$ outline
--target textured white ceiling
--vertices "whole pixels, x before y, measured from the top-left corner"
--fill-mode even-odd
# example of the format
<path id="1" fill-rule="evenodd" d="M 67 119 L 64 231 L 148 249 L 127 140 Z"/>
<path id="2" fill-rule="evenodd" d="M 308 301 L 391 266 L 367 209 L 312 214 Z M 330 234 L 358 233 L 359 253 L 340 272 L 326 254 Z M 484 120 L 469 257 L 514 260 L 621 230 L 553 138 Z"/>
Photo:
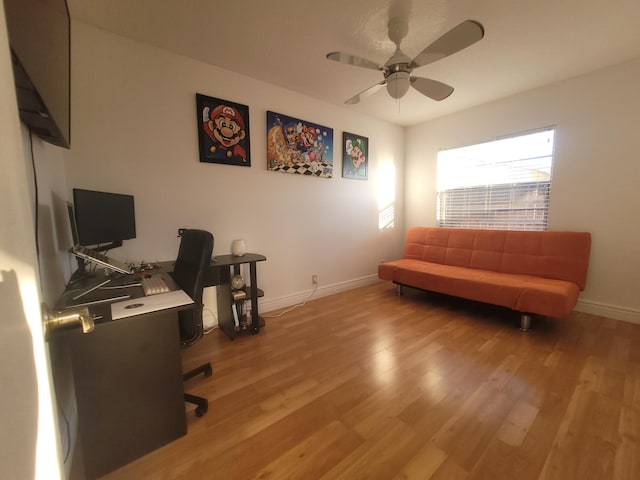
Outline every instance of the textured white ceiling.
<path id="1" fill-rule="evenodd" d="M 344 0 L 234 0 L 67 0 L 72 19 L 251 77 L 404 126 L 411 125 L 640 56 L 640 0 L 634 0 Z M 391 99 L 384 88 L 355 106 L 343 105 L 345 100 L 383 79 L 381 72 L 331 62 L 324 57 L 330 51 L 349 52 L 382 64 L 393 54 L 394 46 L 387 34 L 388 18 L 405 14 L 409 19 L 409 32 L 401 44 L 402 50 L 412 58 L 441 35 L 467 18 L 479 21 L 485 28 L 485 38 L 459 53 L 414 71 L 415 75 L 436 79 L 456 89 L 448 99 L 436 102 L 412 90 L 398 102 Z"/>

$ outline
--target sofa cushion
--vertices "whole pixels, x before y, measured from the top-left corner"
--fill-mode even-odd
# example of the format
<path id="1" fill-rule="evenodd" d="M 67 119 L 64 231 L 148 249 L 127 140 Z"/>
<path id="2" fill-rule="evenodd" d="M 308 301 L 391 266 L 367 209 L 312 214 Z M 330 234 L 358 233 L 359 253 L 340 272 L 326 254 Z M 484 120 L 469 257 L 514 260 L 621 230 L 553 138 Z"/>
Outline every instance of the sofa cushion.
<path id="1" fill-rule="evenodd" d="M 579 292 L 585 288 L 590 253 L 591 237 L 588 232 L 565 232 L 519 231 L 414 227 L 408 230 L 402 259 L 381 263 L 378 269 L 379 278 L 400 284 L 506 307 L 522 312 L 535 313 L 555 317 L 566 317 L 577 303 Z"/>
<path id="2" fill-rule="evenodd" d="M 535 312 L 543 315 L 563 317 L 569 314 L 577 301 L 579 289 L 576 284 L 561 280 L 540 278 L 529 275 L 496 272 L 489 270 L 475 269 L 453 265 L 445 265 L 413 259 L 400 259 L 378 265 L 379 278 L 423 289 L 502 306 L 524 312 Z"/>
<path id="3" fill-rule="evenodd" d="M 421 227 L 412 227 L 407 234 L 403 256 L 404 259 L 420 260 L 439 264 L 472 268 L 498 272 L 530 275 L 572 282 L 578 285 L 580 290 L 585 289 L 591 242 L 591 238 L 589 232 L 551 232 L 463 229 Z"/>

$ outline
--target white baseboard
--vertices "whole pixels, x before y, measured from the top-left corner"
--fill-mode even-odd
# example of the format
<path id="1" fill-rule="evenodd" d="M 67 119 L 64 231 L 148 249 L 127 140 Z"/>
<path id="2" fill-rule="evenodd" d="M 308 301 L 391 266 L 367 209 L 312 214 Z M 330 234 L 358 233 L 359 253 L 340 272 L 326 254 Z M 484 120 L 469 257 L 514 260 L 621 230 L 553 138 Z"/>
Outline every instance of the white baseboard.
<path id="1" fill-rule="evenodd" d="M 265 300 L 261 300 L 259 306 L 260 312 L 269 312 L 299 304 L 303 302 L 320 298 L 375 283 L 379 281 L 377 274 L 367 276 L 358 278 L 325 286 L 320 286 L 316 289 L 309 289 L 295 294 L 273 299 Z"/>
<path id="2" fill-rule="evenodd" d="M 260 312 L 266 312 L 273 311 L 299 304 L 306 301 L 316 299 L 343 292 L 360 287 L 373 284 L 380 281 L 376 274 L 366 276 L 325 286 L 319 286 L 316 291 L 309 289 L 295 294 L 273 299 L 265 300 L 260 302 Z M 600 303 L 587 300 L 578 300 L 575 310 L 581 312 L 605 317 L 628 322 L 636 324 L 640 324 L 640 311 L 633 309 Z"/>
<path id="3" fill-rule="evenodd" d="M 575 310 L 581 312 L 605 317 L 628 322 L 636 324 L 640 324 L 640 311 L 632 309 L 585 300 L 578 300 Z"/>

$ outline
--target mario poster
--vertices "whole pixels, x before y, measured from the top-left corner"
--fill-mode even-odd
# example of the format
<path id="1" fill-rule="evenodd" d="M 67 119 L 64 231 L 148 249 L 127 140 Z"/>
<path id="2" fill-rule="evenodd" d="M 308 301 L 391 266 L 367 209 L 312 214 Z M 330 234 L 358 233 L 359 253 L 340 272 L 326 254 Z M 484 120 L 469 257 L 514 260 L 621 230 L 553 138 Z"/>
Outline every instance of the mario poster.
<path id="1" fill-rule="evenodd" d="M 247 106 L 224 100 L 206 96 L 201 94 L 196 94 L 196 102 L 198 118 L 198 132 L 200 156 L 201 162 L 226 164 L 251 167 L 249 128 L 249 110 Z"/>
<path id="2" fill-rule="evenodd" d="M 318 124 L 273 112 L 267 110 L 267 166 L 268 170 L 301 175 L 328 178 L 333 177 L 333 129 Z"/>

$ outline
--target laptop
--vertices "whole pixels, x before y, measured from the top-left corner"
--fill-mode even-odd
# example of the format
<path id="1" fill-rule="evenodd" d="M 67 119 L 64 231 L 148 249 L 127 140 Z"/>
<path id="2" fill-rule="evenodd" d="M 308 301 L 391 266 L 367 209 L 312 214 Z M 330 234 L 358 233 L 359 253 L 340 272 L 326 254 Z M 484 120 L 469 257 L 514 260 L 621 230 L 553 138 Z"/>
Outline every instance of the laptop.
<path id="1" fill-rule="evenodd" d="M 194 304 L 193 300 L 182 290 L 176 290 L 170 292 L 140 297 L 110 304 L 112 319 L 115 320 L 157 311 L 168 309 L 185 305 Z"/>

